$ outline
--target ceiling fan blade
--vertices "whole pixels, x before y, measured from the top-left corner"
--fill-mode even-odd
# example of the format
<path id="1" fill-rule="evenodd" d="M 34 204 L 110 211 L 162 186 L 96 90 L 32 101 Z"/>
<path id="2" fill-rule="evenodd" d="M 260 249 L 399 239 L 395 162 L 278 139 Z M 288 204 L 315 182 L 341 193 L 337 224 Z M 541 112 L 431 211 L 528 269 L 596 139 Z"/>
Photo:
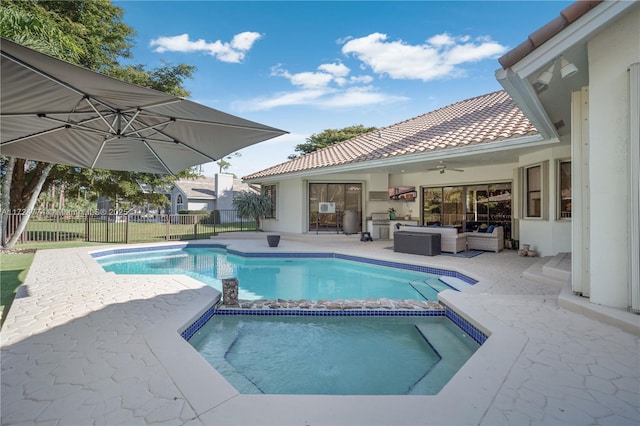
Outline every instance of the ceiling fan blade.
<path id="1" fill-rule="evenodd" d="M 464 170 L 460 169 L 447 168 L 446 170 L 460 172 L 464 172 Z"/>

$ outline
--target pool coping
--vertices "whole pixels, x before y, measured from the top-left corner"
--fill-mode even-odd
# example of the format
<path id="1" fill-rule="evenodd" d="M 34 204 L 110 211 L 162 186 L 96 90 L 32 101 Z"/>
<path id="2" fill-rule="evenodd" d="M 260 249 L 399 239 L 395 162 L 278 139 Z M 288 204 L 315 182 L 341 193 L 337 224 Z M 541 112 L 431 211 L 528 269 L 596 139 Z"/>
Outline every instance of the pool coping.
<path id="1" fill-rule="evenodd" d="M 154 332 L 144 338 L 166 371 L 204 424 L 244 425 L 249 424 L 300 424 L 304 421 L 309 424 L 365 424 L 374 425 L 405 424 L 409 425 L 422 423 L 443 424 L 451 423 L 452 407 L 455 407 L 455 424 L 476 424 L 480 422 L 527 341 L 526 337 L 512 330 L 472 305 L 460 292 L 449 290 L 440 293 L 439 298 L 445 305 L 458 314 L 461 319 L 489 337 L 437 395 L 365 396 L 287 395 L 242 395 L 231 385 L 179 334 L 220 301 L 221 294 L 208 286 L 193 284 L 205 293 L 193 315 L 175 316 L 157 325 Z M 126 246 L 125 251 L 134 251 L 139 248 L 182 246 L 212 246 L 211 242 L 196 242 L 180 243 L 170 242 Z M 110 249 L 95 248 L 86 252 L 98 267 L 93 255 Z M 457 272 L 476 279 L 472 273 L 455 268 Z M 225 247 L 234 247 L 232 242 Z M 265 253 L 257 249 L 254 253 Z M 483 281 L 477 278 L 478 285 Z"/>

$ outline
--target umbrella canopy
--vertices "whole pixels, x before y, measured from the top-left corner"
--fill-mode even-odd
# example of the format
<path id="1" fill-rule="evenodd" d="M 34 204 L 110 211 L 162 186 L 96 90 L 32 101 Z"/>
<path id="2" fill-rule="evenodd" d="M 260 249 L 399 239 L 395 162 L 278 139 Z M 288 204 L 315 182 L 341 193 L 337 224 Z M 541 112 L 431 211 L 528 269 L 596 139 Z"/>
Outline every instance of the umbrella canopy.
<path id="1" fill-rule="evenodd" d="M 118 80 L 43 54 L 2 38 L 1 42 L 0 131 L 0 151 L 3 155 L 86 168 L 95 168 L 168 174 L 174 174 L 194 165 L 215 161 L 244 147 L 279 136 L 287 132 L 247 120 L 171 95 Z"/>

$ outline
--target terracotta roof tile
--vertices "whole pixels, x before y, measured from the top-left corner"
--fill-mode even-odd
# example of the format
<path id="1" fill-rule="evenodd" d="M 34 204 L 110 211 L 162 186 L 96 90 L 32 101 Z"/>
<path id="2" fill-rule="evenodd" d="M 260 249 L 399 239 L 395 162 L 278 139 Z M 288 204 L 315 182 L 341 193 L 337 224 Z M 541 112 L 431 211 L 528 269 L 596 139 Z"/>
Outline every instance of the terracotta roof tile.
<path id="1" fill-rule="evenodd" d="M 275 176 L 320 168 L 403 156 L 427 151 L 431 152 L 466 146 L 475 145 L 536 134 L 538 132 L 504 90 L 465 100 L 375 131 L 361 135 L 303 156 L 244 177 L 244 179 L 252 179 Z"/>
<path id="2" fill-rule="evenodd" d="M 602 0 L 581 0 L 573 3 L 559 13 L 560 15 L 537 30 L 530 34 L 528 38 L 517 46 L 503 55 L 498 60 L 504 69 L 509 68 L 554 36 L 560 32 L 569 25 L 602 2 Z"/>

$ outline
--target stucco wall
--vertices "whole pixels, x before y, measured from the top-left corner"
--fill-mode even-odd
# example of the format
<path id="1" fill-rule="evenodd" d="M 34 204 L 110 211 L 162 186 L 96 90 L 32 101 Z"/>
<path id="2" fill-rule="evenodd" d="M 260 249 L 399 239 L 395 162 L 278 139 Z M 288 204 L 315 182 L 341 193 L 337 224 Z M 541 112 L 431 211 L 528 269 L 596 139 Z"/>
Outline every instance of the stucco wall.
<path id="1" fill-rule="evenodd" d="M 188 201 L 188 207 L 184 210 L 196 211 L 209 210 L 213 210 L 213 203 L 211 200 L 210 202 L 204 201 Z"/>
<path id="2" fill-rule="evenodd" d="M 627 246 L 628 218 L 627 201 L 629 194 L 628 171 L 629 91 L 629 78 L 627 70 L 630 64 L 640 61 L 640 7 L 635 7 L 617 22 L 613 23 L 588 43 L 589 67 L 589 87 L 590 175 L 590 196 L 591 228 L 590 238 L 591 256 L 591 302 L 622 308 L 626 308 L 628 304 L 627 274 L 630 260 Z"/>
<path id="3" fill-rule="evenodd" d="M 301 233 L 307 231 L 303 226 L 303 221 L 306 225 L 307 210 L 306 191 L 304 183 L 301 178 L 283 180 L 277 183 L 277 193 L 276 197 L 277 201 L 277 211 L 275 219 L 264 219 L 262 225 L 263 231 L 278 232 L 282 232 Z"/>
<path id="4" fill-rule="evenodd" d="M 526 167 L 547 162 L 547 185 L 543 189 L 544 193 L 543 218 L 526 218 L 523 211 L 525 207 L 523 201 L 527 197 L 523 194 L 519 197 L 520 205 L 513 207 L 519 209 L 517 215 L 519 219 L 519 238 L 520 244 L 530 244 L 542 256 L 552 256 L 562 252 L 571 252 L 571 220 L 561 220 L 557 218 L 558 187 L 558 160 L 570 159 L 570 145 L 564 144 L 553 148 L 544 149 L 528 155 L 521 156 L 518 167 Z M 515 189 L 519 191 L 524 190 L 522 181 Z"/>

